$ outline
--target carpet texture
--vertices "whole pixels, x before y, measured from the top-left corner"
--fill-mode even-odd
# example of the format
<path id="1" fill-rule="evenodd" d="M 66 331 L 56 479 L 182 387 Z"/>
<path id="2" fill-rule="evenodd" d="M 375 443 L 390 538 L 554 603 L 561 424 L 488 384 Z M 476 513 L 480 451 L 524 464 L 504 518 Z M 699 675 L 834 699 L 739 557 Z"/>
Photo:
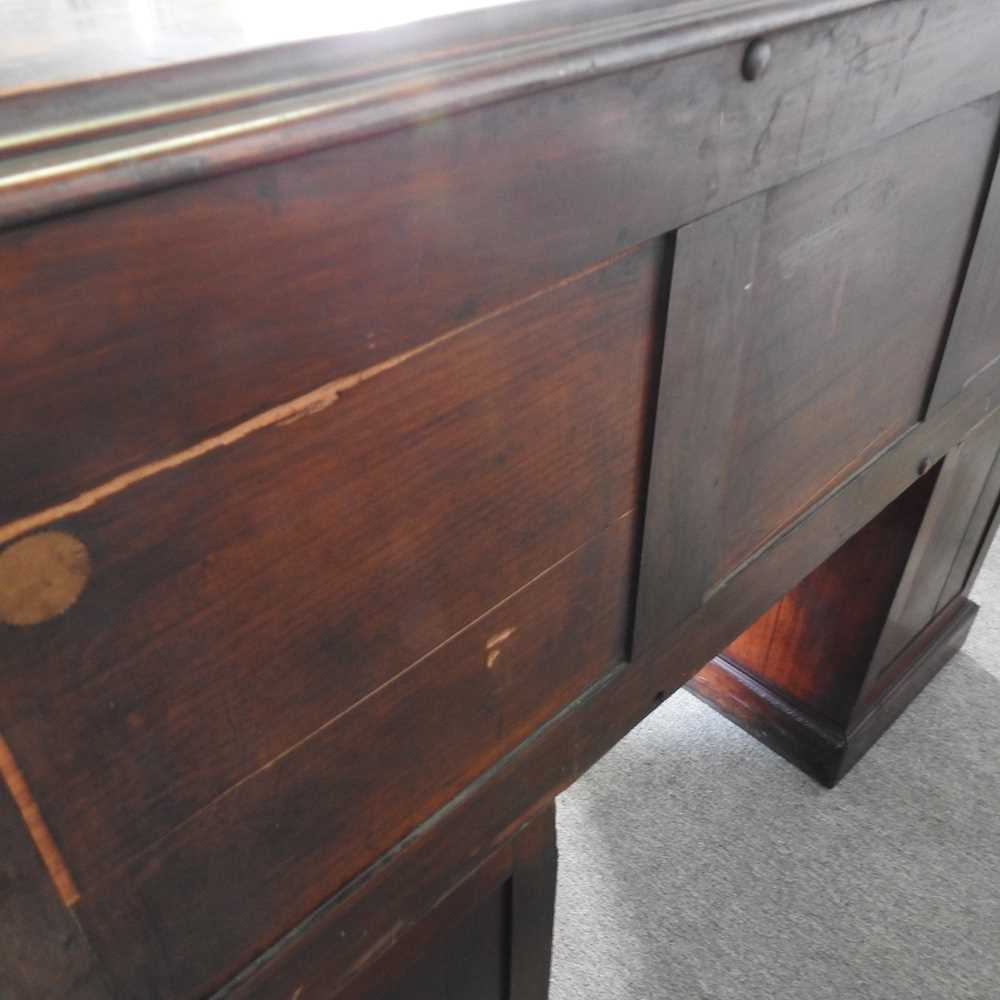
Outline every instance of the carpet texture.
<path id="1" fill-rule="evenodd" d="M 686 692 L 678 692 L 557 801 L 560 860 L 551 999 L 567 1000 L 1000 1000 L 1000 550 L 995 547 L 971 596 L 984 606 L 964 647 L 834 791 L 822 788 Z"/>

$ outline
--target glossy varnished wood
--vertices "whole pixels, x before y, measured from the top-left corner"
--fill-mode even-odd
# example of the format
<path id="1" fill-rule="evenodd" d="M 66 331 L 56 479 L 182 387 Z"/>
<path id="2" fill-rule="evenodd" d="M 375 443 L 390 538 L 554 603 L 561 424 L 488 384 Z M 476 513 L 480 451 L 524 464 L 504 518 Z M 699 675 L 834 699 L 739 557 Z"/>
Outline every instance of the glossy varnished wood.
<path id="1" fill-rule="evenodd" d="M 99 945 L 128 982 L 179 995 L 216 984 L 383 853 L 626 653 L 650 374 L 663 324 L 660 300 L 664 245 L 656 241 L 449 340 L 351 390 L 320 411 L 260 432 L 134 487 L 59 525 L 91 552 L 91 577 L 79 600 L 56 622 L 8 636 L 11 669 L 5 675 L 7 733 L 84 894 Z M 192 884 L 202 886 L 202 905 L 190 911 Z M 242 885 L 240 906 L 233 906 L 232 886 Z M 449 706 L 449 725 L 441 726 L 440 705 Z"/>
<path id="2" fill-rule="evenodd" d="M 0 520 L 19 518 L 99 487 L 110 478 L 191 448 L 213 433 L 403 352 L 631 246 L 999 88 L 1000 68 L 978 53 L 1000 35 L 1000 8 L 979 0 L 946 11 L 908 0 L 857 13 L 848 20 L 800 26 L 782 35 L 767 75 L 752 84 L 742 78 L 743 43 L 731 43 L 563 86 L 335 146 L 331 135 L 314 155 L 290 158 L 95 212 L 84 212 L 0 236 L 0 294 L 5 304 L 4 349 L 15 363 L 0 378 L 11 430 L 0 443 L 0 465 L 10 484 L 0 501 Z M 253 131 L 238 166 L 294 151 L 289 125 L 267 144 Z M 208 137 L 172 169 L 188 180 L 218 153 Z M 146 156 L 130 147 L 123 172 L 133 181 Z M 0 190 L 0 206 L 18 203 L 18 189 Z M 114 171 L 102 160 L 93 178 L 106 181 Z M 157 182 L 170 172 L 162 163 L 148 168 Z M 68 153 L 61 147 L 44 154 L 64 165 Z M 356 112 L 339 100 L 337 122 Z M 43 200 L 36 190 L 25 198 L 36 207 Z M 56 196 L 72 187 L 61 178 Z"/>
<path id="3" fill-rule="evenodd" d="M 837 783 L 961 644 L 978 609 L 965 596 L 975 577 L 975 559 L 989 534 L 1000 491 L 1000 482 L 993 474 L 1000 447 L 1000 425 L 995 414 L 975 428 L 944 458 L 767 612 L 690 682 L 691 690 L 825 784 Z M 949 589 L 949 581 L 961 581 L 957 590 Z"/>
<path id="4" fill-rule="evenodd" d="M 503 605 L 388 688 L 225 795 L 90 891 L 83 903 L 97 943 L 125 983 L 142 974 L 159 988 L 182 992 L 191 983 L 236 970 L 279 927 L 291 927 L 441 807 L 499 757 L 530 735 L 533 726 L 622 658 L 625 598 L 618 581 L 628 576 L 621 554 L 627 552 L 635 526 L 625 521 L 617 531 Z M 558 627 L 576 633 L 578 641 L 555 643 L 553 628 L 561 604 L 564 616 Z M 154 940 L 167 947 L 168 960 L 158 964 L 150 948 Z M 192 913 L 189 895 L 191 885 L 201 886 L 201 905 Z M 232 969 L 220 969 L 220 949 L 234 957 Z M 240 912 L 231 912 L 234 885 L 240 885 Z M 153 907 L 160 927 L 152 928 L 142 918 Z M 513 627 L 517 634 L 490 645 Z"/>
<path id="5" fill-rule="evenodd" d="M 314 38 L 265 50 L 230 33 L 201 32 L 188 49 L 127 52 L 126 38 L 8 59 L 0 172 L 0 386 L 7 432 L 0 440 L 0 729 L 17 806 L 0 814 L 19 874 L 0 907 L 15 929 L 0 957 L 27 995 L 201 998 L 463 996 L 545 1000 L 556 863 L 551 800 L 669 693 L 728 647 L 700 681 L 702 694 L 827 781 L 841 776 L 957 647 L 975 611 L 965 596 L 995 529 L 1000 483 L 994 272 L 1000 11 L 990 0 L 792 0 L 552 1 L 412 25 L 367 36 Z"/>
<path id="6" fill-rule="evenodd" d="M 724 650 L 724 657 L 781 693 L 785 699 L 812 713 L 819 724 L 835 725 L 848 722 L 866 677 L 927 510 L 937 478 L 937 468 L 920 479 L 768 611 Z"/>
<path id="7" fill-rule="evenodd" d="M 346 968 L 363 959 L 370 936 L 388 933 L 398 906 L 413 905 L 443 891 L 456 866 L 471 866 L 508 837 L 514 817 L 530 811 L 570 785 L 670 693 L 686 681 L 891 502 L 902 483 L 914 483 L 927 461 L 935 462 L 1000 402 L 1000 371 L 995 378 L 985 377 L 974 390 L 944 406 L 936 416 L 890 448 L 881 460 L 860 471 L 841 490 L 814 507 L 787 533 L 724 585 L 661 646 L 610 672 L 469 787 L 451 809 L 439 812 L 423 831 L 350 895 L 329 900 L 295 936 L 296 946 L 308 954 L 314 949 L 330 949 L 330 959 Z M 267 983 L 267 962 L 240 986 L 249 991 L 253 982 Z M 946 643 L 942 659 L 956 648 Z M 460 864 L 456 858 L 456 845 L 462 845 Z M 958 641 L 962 631 L 950 633 Z"/>
<path id="8" fill-rule="evenodd" d="M 848 730 L 827 725 L 727 658 L 719 656 L 697 673 L 687 686 L 691 692 L 828 788 L 835 786 L 860 759 L 964 643 L 979 607 L 961 598 L 946 612 L 939 615 L 898 660 L 898 683 L 887 688 L 879 702 L 864 715 L 858 725 Z"/>

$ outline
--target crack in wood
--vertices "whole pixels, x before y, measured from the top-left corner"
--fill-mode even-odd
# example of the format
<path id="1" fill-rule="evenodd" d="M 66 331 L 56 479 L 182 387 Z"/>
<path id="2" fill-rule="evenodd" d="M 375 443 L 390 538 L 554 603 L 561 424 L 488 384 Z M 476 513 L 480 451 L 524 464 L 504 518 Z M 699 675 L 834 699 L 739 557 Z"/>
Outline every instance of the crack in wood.
<path id="1" fill-rule="evenodd" d="M 61 900 L 66 907 L 73 907 L 80 898 L 78 890 L 66 864 L 52 836 L 36 802 L 5 738 L 0 733 L 0 775 L 7 787 L 20 813 L 29 833 Z"/>

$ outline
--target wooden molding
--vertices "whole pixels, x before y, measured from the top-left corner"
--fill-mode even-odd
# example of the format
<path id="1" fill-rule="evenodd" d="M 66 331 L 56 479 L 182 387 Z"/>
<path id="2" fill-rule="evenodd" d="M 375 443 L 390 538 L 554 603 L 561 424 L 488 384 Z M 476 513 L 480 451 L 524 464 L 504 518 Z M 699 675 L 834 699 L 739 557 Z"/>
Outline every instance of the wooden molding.
<path id="1" fill-rule="evenodd" d="M 593 16 L 580 22 L 559 5 L 544 17 L 535 3 L 505 11 L 502 20 L 487 10 L 435 20 L 433 32 L 417 24 L 379 31 L 377 41 L 363 35 L 305 42 L 151 69 L 106 79 L 13 91 L 0 101 L 6 120 L 15 123 L 0 141 L 0 226 L 13 224 L 348 141 L 535 91 L 652 63 L 871 6 L 885 0 L 696 0 L 615 16 L 616 4 L 602 0 Z"/>

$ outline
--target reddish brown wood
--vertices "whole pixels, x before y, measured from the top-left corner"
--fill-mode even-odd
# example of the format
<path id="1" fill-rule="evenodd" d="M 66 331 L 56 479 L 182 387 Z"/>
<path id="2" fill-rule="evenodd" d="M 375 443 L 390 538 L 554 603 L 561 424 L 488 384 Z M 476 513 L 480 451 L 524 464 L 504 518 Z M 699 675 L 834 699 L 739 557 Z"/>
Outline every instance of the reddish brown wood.
<path id="1" fill-rule="evenodd" d="M 364 958 L 368 942 L 388 933 L 400 913 L 422 912 L 427 900 L 444 892 L 456 870 L 472 866 L 507 838 L 523 816 L 568 786 L 679 685 L 686 682 L 723 648 L 892 501 L 900 482 L 912 482 L 928 456 L 932 462 L 967 433 L 992 406 L 992 395 L 1000 390 L 1000 370 L 994 382 L 985 379 L 888 450 L 881 460 L 858 473 L 841 489 L 804 515 L 795 527 L 732 578 L 660 646 L 640 652 L 635 660 L 609 673 L 465 790 L 450 809 L 442 810 L 350 892 L 328 900 L 294 936 L 290 956 L 321 949 L 345 971 Z M 268 962 L 241 981 L 237 996 L 267 997 Z"/>
<path id="2" fill-rule="evenodd" d="M 688 684 L 688 690 L 823 784 L 832 788 L 857 762 L 963 644 L 978 609 L 973 603 L 961 598 L 935 618 L 896 662 L 895 683 L 885 688 L 879 701 L 868 709 L 858 725 L 848 730 L 827 725 L 724 657 L 717 657 L 696 674 Z"/>
<path id="3" fill-rule="evenodd" d="M 82 889 L 86 889 L 163 838 L 226 791 L 346 711 L 564 558 L 590 543 L 635 508 L 641 472 L 649 359 L 659 333 L 656 317 L 661 247 L 653 243 L 380 374 L 313 415 L 266 429 L 124 491 L 59 526 L 83 542 L 91 554 L 91 576 L 79 600 L 59 619 L 8 636 L 0 719 Z M 475 700 L 517 689 L 509 652 L 492 667 L 485 643 L 496 633 L 521 628 L 505 646 L 523 651 L 525 668 L 556 653 L 565 638 L 547 630 L 563 615 L 575 623 L 574 578 L 557 595 L 540 582 L 532 599 L 549 620 L 494 617 L 460 670 L 483 684 Z M 573 667 L 576 691 L 619 657 L 629 560 L 627 542 L 579 553 L 577 566 L 596 588 L 583 598 L 602 634 Z M 473 732 L 495 734 L 500 722 L 485 702 L 465 719 Z M 536 689 L 535 723 L 556 705 Z M 482 765 L 456 756 L 466 777 Z M 380 698 L 370 710 L 384 715 L 389 705 Z"/>
<path id="4" fill-rule="evenodd" d="M 937 477 L 936 469 L 920 479 L 799 584 L 724 650 L 723 656 L 816 717 L 817 724 L 845 725 L 855 706 L 920 529 Z"/>
<path id="5" fill-rule="evenodd" d="M 246 145 L 235 162 L 254 169 L 6 232 L 0 238 L 0 295 L 6 310 L 0 380 L 8 431 L 0 442 L 0 464 L 7 486 L 0 498 L 0 521 L 26 516 L 100 486 L 107 479 L 190 447 L 221 430 L 510 304 L 617 252 L 1000 88 L 1000 72 L 991 56 L 1000 37 L 1000 13 L 990 0 L 967 0 L 947 12 L 908 0 L 860 12 L 832 25 L 806 25 L 783 34 L 770 72 L 752 85 L 741 78 L 743 43 L 734 43 L 429 121 L 270 164 L 259 160 L 290 155 L 295 128 L 317 129 L 322 116 L 233 139 Z M 125 180 L 199 177 L 217 154 L 212 127 L 197 119 L 208 135 L 170 168 L 142 155 L 143 129 L 132 136 L 119 169 Z M 24 164 L 27 191 L 0 188 L 0 206 L 44 201 Z M 336 90 L 328 116 L 340 122 L 370 111 Z M 91 150 L 80 169 L 96 183 L 116 173 Z M 866 59 L 875 46 L 894 65 L 892 87 Z M 61 147 L 46 155 L 63 167 L 71 153 Z M 73 185 L 61 174 L 52 194 L 60 198 Z M 980 168 L 973 148 L 957 172 Z M 969 138 L 952 136 L 938 148 L 951 151 Z M 48 179 L 48 159 L 34 168 Z"/>
<path id="6" fill-rule="evenodd" d="M 747 630 L 691 682 L 691 690 L 818 779 L 832 785 L 846 773 L 961 644 L 977 609 L 964 596 L 972 581 L 971 565 L 988 529 L 985 519 L 996 511 L 1000 479 L 992 475 L 1000 447 L 1000 422 L 995 414 L 975 428 L 940 464 L 922 477 Z M 944 598 L 948 579 L 965 580 L 964 588 Z"/>
<path id="7" fill-rule="evenodd" d="M 116 998 L 348 995 L 545 995 L 554 888 L 551 801 L 653 706 L 740 634 L 761 675 L 727 673 L 762 698 L 760 718 L 848 767 L 954 648 L 973 612 L 964 595 L 994 528 L 1000 481 L 993 438 L 1000 366 L 990 364 L 992 202 L 985 201 L 1000 116 L 1000 13 L 991 1 L 750 0 L 582 6 L 568 0 L 371 37 L 237 54 L 222 35 L 210 65 L 184 62 L 53 90 L 30 68 L 24 90 L 0 98 L 9 122 L 0 172 L 0 386 L 7 432 L 0 440 L 0 729 L 49 837 L 41 853 L 72 889 L 57 920 L 45 880 L 29 877 L 13 896 L 20 935 L 41 926 L 27 981 L 42 996 L 99 990 L 86 932 Z M 958 357 L 964 388 L 924 407 Z M 65 965 L 43 968 L 54 929 L 71 943 Z M 79 67 L 55 46 L 41 68 Z"/>
<path id="8" fill-rule="evenodd" d="M 634 524 L 628 518 L 455 637 L 390 685 L 225 794 L 108 879 L 92 888 L 82 904 L 96 942 L 125 988 L 135 975 L 152 976 L 158 990 L 182 994 L 204 978 L 235 973 L 253 951 L 271 943 L 275 928 L 289 928 L 418 826 L 559 708 L 624 657 L 628 602 L 627 579 Z M 189 886 L 200 885 L 200 906 L 192 912 Z M 162 960 L 151 951 L 154 939 L 163 950 Z M 240 905 L 233 909 L 233 891 L 238 884 Z"/>
<path id="9" fill-rule="evenodd" d="M 514 820 L 571 782 L 653 706 L 662 692 L 673 690 L 827 556 L 879 512 L 903 483 L 916 477 L 918 467 L 938 457 L 989 411 L 996 388 L 988 379 L 937 413 L 934 419 L 903 438 L 878 461 L 855 476 L 846 486 L 805 515 L 796 526 L 718 591 L 661 647 L 647 651 L 637 663 L 611 675 L 581 702 L 567 709 L 541 738 L 526 741 L 484 775 L 455 812 L 447 808 L 436 815 L 403 852 L 389 851 L 391 862 L 380 877 L 353 885 L 310 926 L 318 931 L 331 923 L 340 929 L 357 928 L 340 940 L 336 959 L 345 970 L 365 956 L 369 935 L 387 933 L 398 907 L 418 906 L 457 870 L 473 862 L 483 847 L 502 842 Z M 162 930 L 137 924 L 133 917 L 122 921 L 116 932 L 123 934 L 122 944 L 150 933 L 158 940 Z M 147 908 L 151 900 L 123 886 L 114 902 L 122 914 L 135 904 Z M 180 952 L 171 951 L 167 962 L 180 961 Z M 147 949 L 140 952 L 146 961 L 155 953 Z"/>

